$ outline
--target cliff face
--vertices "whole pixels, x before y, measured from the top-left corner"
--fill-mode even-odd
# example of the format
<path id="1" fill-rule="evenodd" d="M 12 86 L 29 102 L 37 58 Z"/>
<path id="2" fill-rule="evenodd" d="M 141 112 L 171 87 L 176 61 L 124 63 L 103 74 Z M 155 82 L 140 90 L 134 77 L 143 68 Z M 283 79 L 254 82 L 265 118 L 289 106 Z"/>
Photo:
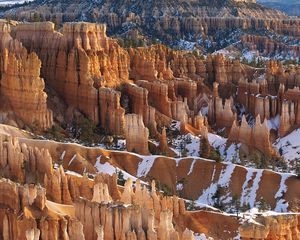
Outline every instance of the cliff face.
<path id="1" fill-rule="evenodd" d="M 135 152 L 145 155 L 149 154 L 148 146 L 149 130 L 144 126 L 143 119 L 142 115 L 132 114 L 131 114 L 126 115 L 126 116 L 125 137 L 126 135 L 126 147 L 128 151 Z"/>
<path id="2" fill-rule="evenodd" d="M 296 239 L 300 237 L 299 232 L 299 216 L 295 215 L 277 215 L 279 216 L 274 215 L 276 216 L 258 217 L 255 219 L 255 223 L 246 223 L 242 225 L 239 229 L 242 239 L 266 239 L 281 238 L 285 238 Z"/>
<path id="3" fill-rule="evenodd" d="M 84 169 L 91 173 L 96 173 L 95 168 L 103 169 L 103 171 L 109 166 L 114 166 L 142 179 L 154 179 L 158 180 L 160 184 L 167 185 L 171 193 L 176 193 L 179 182 L 183 184 L 183 188 L 180 195 L 185 198 L 200 201 L 209 205 L 214 205 L 215 202 L 214 195 L 219 188 L 220 191 L 220 198 L 224 200 L 224 204 L 230 205 L 233 197 L 236 196 L 240 199 L 242 205 L 259 206 L 260 199 L 263 199 L 269 203 L 272 210 L 281 211 L 292 208 L 299 195 L 299 181 L 295 175 L 289 174 L 280 174 L 268 170 L 247 168 L 229 163 L 219 163 L 202 159 L 190 157 L 180 159 L 161 156 L 144 156 L 126 152 L 114 151 L 109 151 L 97 148 L 85 148 L 77 145 L 57 143 L 52 142 L 46 144 L 48 151 L 53 159 L 62 159 L 63 164 L 66 169 L 80 173 L 84 172 Z M 87 179 L 81 178 L 67 177 L 69 183 L 67 184 L 72 201 L 75 201 L 79 196 L 83 196 L 88 199 L 92 199 L 93 195 L 93 185 Z M 56 189 L 47 186 L 48 199 L 64 203 L 61 196 L 66 195 L 56 191 L 52 193 L 51 189 Z M 258 138 L 259 134 L 263 135 L 257 141 L 263 146 L 267 146 L 268 142 L 257 126 L 256 132 L 252 133 L 250 128 L 248 135 Z M 113 198 L 120 196 L 114 187 L 114 181 L 103 180 L 108 186 L 108 191 Z M 23 139 L 20 141 L 28 146 L 35 146 L 39 148 L 45 145 L 43 142 L 27 139 Z M 53 173 L 53 176 L 62 176 L 61 173 Z M 55 186 L 63 186 L 63 180 Z M 127 196 L 125 201 L 131 201 Z M 180 181 L 185 178 L 184 183 Z M 197 181 L 200 177 L 202 181 Z M 53 179 L 62 179 L 61 177 Z M 54 194 L 58 194 L 56 198 Z"/>
<path id="4" fill-rule="evenodd" d="M 177 197 L 164 197 L 156 191 L 155 182 L 152 182 L 151 190 L 141 184 L 138 179 L 134 186 L 131 179 L 127 180 L 123 189 L 118 187 L 116 173 L 111 176 L 104 174 L 95 175 L 92 179 L 73 172 L 65 172 L 62 166 L 53 170 L 52 158 L 48 150 L 33 148 L 24 143 L 19 143 L 18 139 L 13 139 L 9 136 L 1 136 L 0 147 L 1 168 L 7 171 L 0 173 L 8 178 L 0 178 L 0 188 L 3 193 L 0 198 L 0 204 L 1 238 L 10 240 L 17 239 L 36 239 L 40 237 L 44 239 L 117 239 L 147 239 L 151 240 L 172 238 L 189 240 L 194 239 L 193 232 L 187 229 L 184 222 L 179 220 L 179 216 L 185 217 L 185 202 Z M 19 161 L 12 161 L 12 156 L 18 156 Z M 64 162 L 65 154 L 60 157 L 60 161 Z M 12 179 L 19 182 L 18 184 L 8 179 Z M 3 139 L 7 138 L 7 142 Z"/>
<path id="5" fill-rule="evenodd" d="M 120 105 L 121 93 L 108 88 L 100 88 L 99 91 L 99 95 L 100 117 L 100 123 L 103 128 L 110 133 L 113 133 L 117 135 L 121 135 L 124 134 L 125 114 L 125 109 L 123 109 Z"/>
<path id="6" fill-rule="evenodd" d="M 238 85 L 237 96 L 237 101 L 245 107 L 247 111 L 251 113 L 254 117 L 260 115 L 261 119 L 275 119 L 279 117 L 279 124 L 275 127 L 281 137 L 284 136 L 300 124 L 299 119 L 299 93 L 299 68 L 292 65 L 284 68 L 280 63 L 271 60 L 267 65 L 266 73 L 263 79 L 257 79 L 251 82 L 244 81 L 240 81 Z"/>
<path id="7" fill-rule="evenodd" d="M 233 238 L 239 232 L 242 238 L 267 239 L 286 237 L 297 240 L 299 233 L 298 214 L 279 214 L 275 216 L 260 215 L 255 218 L 255 222 L 239 222 L 234 217 L 215 212 L 216 210 L 187 211 L 185 205 L 185 201 L 177 196 L 164 196 L 157 188 L 154 181 L 145 185 L 144 181 L 154 178 L 159 181 L 159 185 L 169 190 L 169 195 L 179 192 L 182 197 L 211 205 L 216 201 L 214 197 L 217 192 L 225 207 L 230 205 L 236 196 L 243 206 L 257 207 L 264 198 L 273 210 L 284 212 L 292 208 L 299 195 L 299 180 L 293 174 L 280 174 L 269 170 L 247 168 L 229 163 L 219 163 L 198 158 L 176 158 L 160 156 L 148 156 L 135 154 L 128 152 L 110 151 L 97 147 L 86 148 L 77 144 L 62 143 L 24 138 L 16 138 L 0 134 L 0 164 L 1 170 L 0 189 L 3 193 L 0 197 L 0 231 L 4 239 L 22 239 L 26 240 L 34 238 L 51 239 L 145 239 L 149 240 L 168 239 L 193 240 L 194 235 L 190 228 L 198 233 L 204 233 L 219 239 L 223 236 L 227 239 Z M 148 133 L 143 123 L 142 115 L 125 115 L 125 133 L 129 135 L 129 147 L 133 146 L 137 150 L 144 151 Z M 263 136 L 258 136 L 267 128 L 263 125 L 257 124 L 256 128 L 247 134 L 262 146 L 267 141 Z M 123 187 L 117 185 L 122 180 L 115 172 L 121 170 L 141 179 L 127 179 Z M 167 133 L 163 129 L 161 147 L 165 146 Z M 197 121 L 200 128 L 205 126 L 203 117 Z M 103 174 L 108 171 L 111 175 Z M 115 105 L 115 110 L 120 108 Z"/>
<path id="8" fill-rule="evenodd" d="M 282 58 L 287 57 L 291 58 L 296 58 L 299 56 L 300 52 L 300 46 L 296 44 L 297 45 L 291 44 L 290 45 L 274 40 L 273 40 L 267 37 L 251 35 L 246 35 L 241 37 L 242 46 L 252 51 L 259 51 L 263 56 L 267 56 L 272 57 L 278 55 L 282 56 Z"/>
<path id="9" fill-rule="evenodd" d="M 1 64 L 0 75 L 1 73 L 0 86 L 1 106 L 4 111 L 13 111 L 17 118 L 19 119 L 29 126 L 33 126 L 39 129 L 46 129 L 52 126 L 53 119 L 52 112 L 47 109 L 47 96 L 44 91 L 45 85 L 44 80 L 40 76 L 41 63 L 36 54 L 34 53 L 28 54 L 26 50 L 19 41 L 15 40 L 11 37 L 10 26 L 4 23 L 1 23 L 1 27 L 0 40 L 1 44 L 0 53 L 0 60 Z"/>
<path id="10" fill-rule="evenodd" d="M 14 30 L 15 38 L 22 42 L 28 51 L 36 52 L 42 63 L 42 69 L 41 74 L 49 86 L 53 87 L 68 104 L 79 109 L 88 115 L 91 119 L 97 123 L 99 122 L 99 115 L 98 88 L 107 86 L 112 87 L 116 86 L 123 82 L 128 80 L 128 70 L 129 60 L 127 52 L 119 47 L 115 41 L 106 37 L 106 29 L 104 25 L 81 23 L 73 23 L 65 24 L 61 34 L 55 31 L 53 23 L 18 24 Z"/>
<path id="11" fill-rule="evenodd" d="M 275 155 L 275 151 L 272 146 L 270 138 L 270 131 L 267 125 L 266 119 L 262 124 L 261 122 L 260 115 L 257 115 L 255 123 L 255 126 L 252 128 L 249 126 L 244 116 L 241 123 L 241 126 L 237 126 L 237 124 L 235 120 L 230 131 L 229 138 L 229 142 L 234 142 L 246 144 L 248 146 L 259 150 L 265 154 L 270 156 Z"/>
<path id="12" fill-rule="evenodd" d="M 252 29 L 261 30 L 268 30 L 278 34 L 284 34 L 292 36 L 299 36 L 299 21 L 296 19 L 291 19 L 285 14 L 277 10 L 265 8 L 251 0 L 227 1 L 219 1 L 221 0 L 209 1 L 205 0 L 199 1 L 188 1 L 183 4 L 183 0 L 165 1 L 137 1 L 133 2 L 123 1 L 108 1 L 100 2 L 76 0 L 62 3 L 57 1 L 35 2 L 23 7 L 16 7 L 9 11 L 4 12 L 4 16 L 15 20 L 40 21 L 53 21 L 59 25 L 64 22 L 81 21 L 83 20 L 93 22 L 106 23 L 109 29 L 109 33 L 118 35 L 127 34 L 130 36 L 136 33 L 153 38 L 157 38 L 161 40 L 165 43 L 171 44 L 180 39 L 196 42 L 199 38 L 208 36 L 214 39 L 218 32 L 227 33 L 225 31 L 239 29 L 242 31 L 247 31 Z"/>

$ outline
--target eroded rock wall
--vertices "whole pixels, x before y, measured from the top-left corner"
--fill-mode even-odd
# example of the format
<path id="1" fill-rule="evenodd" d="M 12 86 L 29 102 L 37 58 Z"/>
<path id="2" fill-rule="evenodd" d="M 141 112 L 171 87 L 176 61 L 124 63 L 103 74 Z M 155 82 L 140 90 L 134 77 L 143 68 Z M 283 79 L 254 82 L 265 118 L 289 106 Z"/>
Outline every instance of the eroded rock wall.
<path id="1" fill-rule="evenodd" d="M 49 22 L 42 23 L 33 23 L 19 24 L 15 27 L 14 32 L 15 38 L 22 42 L 29 52 L 34 51 L 40 57 L 42 64 L 42 70 L 41 74 L 47 83 L 57 91 L 60 95 L 69 105 L 79 109 L 95 122 L 99 123 L 99 113 L 98 88 L 102 86 L 105 87 L 113 87 L 117 86 L 128 79 L 129 60 L 128 53 L 118 45 L 116 41 L 106 37 L 106 29 L 104 25 L 87 23 L 66 23 L 63 28 L 61 33 L 54 31 L 54 24 Z"/>
<path id="2" fill-rule="evenodd" d="M 28 54 L 27 51 L 18 40 L 14 40 L 11 36 L 10 25 L 1 22 L 0 39 L 1 43 L 0 54 L 1 67 L 0 71 L 1 75 L 0 84 L 1 104 L 4 111 L 13 111 L 16 116 L 25 124 L 38 129 L 46 129 L 51 127 L 53 123 L 53 119 L 52 112 L 47 107 L 47 94 L 44 92 L 45 86 L 44 80 L 40 76 L 41 62 L 35 53 Z"/>

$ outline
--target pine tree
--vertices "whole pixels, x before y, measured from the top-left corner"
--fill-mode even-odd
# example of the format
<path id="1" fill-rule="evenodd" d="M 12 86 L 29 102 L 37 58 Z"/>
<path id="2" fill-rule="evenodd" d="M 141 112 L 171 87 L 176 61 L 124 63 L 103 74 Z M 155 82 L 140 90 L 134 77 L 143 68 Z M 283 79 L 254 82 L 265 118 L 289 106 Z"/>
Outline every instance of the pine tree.
<path id="1" fill-rule="evenodd" d="M 211 154 L 211 149 L 208 139 L 204 137 L 201 137 L 200 143 L 200 147 L 199 156 L 203 157 L 204 158 L 209 158 Z"/>
<path id="2" fill-rule="evenodd" d="M 270 210 L 270 206 L 264 198 L 261 198 L 259 202 L 259 206 L 258 207 L 260 211 L 265 211 Z"/>
<path id="3" fill-rule="evenodd" d="M 234 195 L 232 199 L 232 204 L 234 207 L 237 217 L 239 217 L 239 215 L 241 208 L 241 203 L 239 197 L 236 195 Z"/>
<path id="4" fill-rule="evenodd" d="M 119 185 L 124 186 L 126 181 L 124 178 L 124 175 L 122 171 L 120 170 L 118 171 L 117 172 L 117 178 L 118 176 L 117 183 Z"/>

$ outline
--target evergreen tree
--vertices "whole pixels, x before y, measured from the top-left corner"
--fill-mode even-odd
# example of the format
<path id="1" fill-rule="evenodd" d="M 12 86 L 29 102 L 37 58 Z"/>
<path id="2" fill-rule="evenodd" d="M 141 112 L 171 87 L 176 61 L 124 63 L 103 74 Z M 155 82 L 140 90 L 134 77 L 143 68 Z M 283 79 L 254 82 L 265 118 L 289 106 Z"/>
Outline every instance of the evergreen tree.
<path id="1" fill-rule="evenodd" d="M 241 203 L 239 197 L 236 195 L 234 195 L 232 199 L 232 204 L 235 210 L 237 217 L 239 217 L 239 215 L 241 208 Z"/>
<path id="2" fill-rule="evenodd" d="M 117 172 L 117 184 L 123 186 L 125 185 L 126 180 L 124 179 L 124 175 L 122 171 L 120 170 L 118 171 Z"/>
<path id="3" fill-rule="evenodd" d="M 208 139 L 204 137 L 201 137 L 200 143 L 199 156 L 203 157 L 204 158 L 209 158 L 211 154 L 211 149 Z"/>
<path id="4" fill-rule="evenodd" d="M 270 210 L 270 206 L 264 198 L 261 198 L 258 204 L 259 204 L 258 207 L 260 211 L 265 211 Z"/>

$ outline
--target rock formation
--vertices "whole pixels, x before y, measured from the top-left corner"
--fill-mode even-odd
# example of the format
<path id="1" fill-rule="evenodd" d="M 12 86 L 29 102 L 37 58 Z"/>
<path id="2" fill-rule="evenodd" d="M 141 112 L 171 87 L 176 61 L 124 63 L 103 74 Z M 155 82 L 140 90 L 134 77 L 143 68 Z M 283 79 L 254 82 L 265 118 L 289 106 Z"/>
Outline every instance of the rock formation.
<path id="1" fill-rule="evenodd" d="M 143 120 L 141 115 L 131 114 L 129 114 L 125 116 L 125 122 L 126 126 L 125 127 L 126 145 L 126 149 L 131 152 L 134 152 L 139 153 L 145 155 L 149 154 L 148 145 L 149 131 L 144 125 Z"/>
<path id="2" fill-rule="evenodd" d="M 160 44 L 148 47 L 122 48 L 117 41 L 107 37 L 105 25 L 78 22 L 65 23 L 60 31 L 55 31 L 55 24 L 49 22 L 29 23 L 9 23 L 14 25 L 11 31 L 8 23 L 1 23 L 0 40 L 0 122 L 5 122 L 25 128 L 30 125 L 35 130 L 32 134 L 7 126 L 0 126 L 0 191 L 0 239 L 126 239 L 131 240 L 194 239 L 193 231 L 217 238 L 233 239 L 239 233 L 244 239 L 297 239 L 299 234 L 298 214 L 286 214 L 299 208 L 299 181 L 295 175 L 260 169 L 248 168 L 230 163 L 230 159 L 245 165 L 244 159 L 254 154 L 275 160 L 274 168 L 285 162 L 276 161 L 279 156 L 275 149 L 284 157 L 288 144 L 282 145 L 283 137 L 300 126 L 300 71 L 298 66 L 284 64 L 270 60 L 265 68 L 255 68 L 219 54 L 200 56 L 199 51 L 184 51 L 172 49 Z M 197 1 L 186 2 L 176 13 L 165 5 L 166 1 L 154 3 L 135 1 L 140 11 L 150 4 L 161 6 L 160 11 L 154 11 L 150 22 L 155 28 L 154 34 L 162 34 L 166 41 L 172 41 L 170 34 L 182 37 L 189 32 L 191 42 L 194 36 L 214 48 L 214 39 L 211 35 L 220 35 L 229 29 L 258 30 L 262 32 L 279 33 L 291 38 L 299 36 L 299 21 L 291 19 L 279 12 L 264 9 L 251 1 L 229 2 L 233 8 L 229 11 L 228 5 L 216 6 L 212 9 L 200 8 Z M 60 142 L 45 140 L 43 135 L 35 135 L 37 130 L 45 130 L 53 125 L 52 113 L 47 106 L 47 101 L 56 116 L 58 107 L 62 115 L 59 128 L 63 135 L 72 130 L 72 120 L 81 117 L 89 117 L 98 128 L 94 132 L 103 142 L 78 144 L 70 143 L 70 139 L 64 139 Z M 102 19 L 104 13 L 96 11 L 109 9 L 109 23 L 113 28 L 128 27 L 124 22 L 144 26 L 147 15 L 133 12 L 113 15 L 123 7 L 123 2 L 110 1 L 105 3 L 99 3 L 86 18 Z M 262 199 L 267 202 L 271 210 L 282 213 L 275 216 L 257 216 L 257 221 L 241 221 L 218 210 L 231 211 L 240 203 L 240 207 L 253 209 L 260 206 Z M 77 19 L 80 13 L 76 11 L 70 12 L 69 6 L 64 3 L 56 9 L 45 3 L 44 8 L 35 9 L 41 18 L 56 18 L 57 28 L 62 20 Z M 284 46 L 249 36 L 243 38 L 241 44 L 246 44 L 249 49 L 263 51 L 267 54 L 274 54 Z M 121 140 L 111 148 L 103 146 L 104 139 L 117 139 L 107 135 L 117 136 Z M 180 150 L 190 153 L 187 157 L 176 158 Z M 26 5 L 19 17 L 29 18 Z M 190 6 L 194 15 L 181 17 Z M 124 142 L 128 151 L 120 151 L 119 142 Z M 203 147 L 211 150 L 208 156 L 201 155 Z M 296 160 L 290 160 L 289 168 L 296 167 Z M 202 159 L 199 155 L 216 159 L 216 161 Z M 164 10 L 166 15 L 161 16 L 159 12 Z M 94 5 L 87 1 L 85 7 Z M 256 12 L 248 13 L 255 6 Z M 251 14 L 252 19 L 244 17 Z M 52 136 L 50 130 L 46 137 Z M 48 101 L 45 89 L 50 97 Z"/>
<path id="3" fill-rule="evenodd" d="M 242 121 L 240 126 L 238 126 L 236 121 L 234 121 L 229 135 L 229 142 L 234 142 L 246 144 L 247 146 L 252 147 L 259 150 L 265 154 L 269 155 L 270 156 L 275 155 L 274 150 L 270 141 L 270 132 L 265 119 L 262 124 L 261 122 L 260 115 L 257 115 L 255 122 L 255 125 L 252 129 L 248 124 L 245 117 L 242 118 Z"/>
<path id="4" fill-rule="evenodd" d="M 39 149 L 32 147 L 28 146 L 25 144 L 20 144 L 17 138 L 8 137 L 0 136 L 0 157 L 1 175 L 15 180 L 21 182 L 34 182 L 44 177 L 44 175 L 50 176 L 52 173 L 52 159 L 50 155 L 48 150 L 44 149 Z"/>
<path id="5" fill-rule="evenodd" d="M 128 80 L 128 69 L 129 61 L 127 52 L 121 48 L 115 41 L 106 37 L 106 29 L 104 25 L 84 23 L 68 23 L 63 26 L 62 34 L 55 31 L 53 23 L 47 22 L 45 23 L 36 23 L 18 24 L 15 29 L 15 37 L 30 51 L 35 51 L 40 58 L 42 63 L 42 69 L 41 74 L 47 83 L 57 91 L 60 95 L 70 106 L 75 107 L 86 113 L 88 117 L 98 124 L 99 120 L 99 114 L 98 89 L 101 85 L 111 87 L 116 86 L 123 82 Z"/>
<path id="6" fill-rule="evenodd" d="M 285 238 L 296 239 L 300 237 L 299 232 L 299 216 L 295 215 L 286 215 L 272 216 L 273 215 L 265 217 L 256 217 L 255 222 L 249 223 L 248 222 L 240 226 L 239 230 L 240 234 L 243 239 L 260 239 Z"/>
<path id="7" fill-rule="evenodd" d="M 100 118 L 100 123 L 103 128 L 110 133 L 116 134 L 117 135 L 121 135 L 124 133 L 125 115 L 125 109 L 123 109 L 120 105 L 120 103 L 121 93 L 108 88 L 100 88 L 99 91 L 99 96 Z"/>
<path id="8" fill-rule="evenodd" d="M 251 35 L 245 35 L 241 37 L 241 40 L 243 47 L 248 49 L 251 51 L 258 51 L 264 55 L 265 56 L 274 56 L 279 55 L 283 57 L 291 57 L 296 58 L 299 56 L 300 52 L 300 46 L 294 45 L 289 45 L 279 42 L 273 40 L 266 37 Z"/>
<path id="9" fill-rule="evenodd" d="M 211 1 L 205 0 L 200 3 L 193 1 L 187 2 L 184 7 L 181 7 L 181 0 L 176 0 L 171 6 L 168 1 L 154 2 L 150 2 L 146 4 L 142 1 L 134 3 L 111 1 L 107 3 L 96 3 L 92 1 L 83 1 L 81 0 L 71 3 L 62 4 L 57 0 L 42 5 L 38 3 L 34 3 L 24 7 L 16 7 L 11 11 L 7 11 L 4 16 L 17 20 L 37 21 L 38 20 L 47 21 L 51 20 L 55 22 L 59 25 L 66 21 L 79 21 L 83 19 L 93 22 L 101 22 L 106 23 L 112 33 L 117 33 L 124 26 L 129 26 L 120 33 L 129 33 L 143 29 L 148 36 L 155 37 L 168 42 L 174 42 L 175 40 L 191 38 L 196 41 L 198 37 L 207 36 L 212 36 L 216 32 L 236 29 L 247 30 L 253 29 L 262 30 L 268 30 L 280 34 L 284 34 L 297 37 L 300 33 L 299 26 L 299 20 L 291 18 L 280 11 L 262 7 L 261 5 L 256 4 L 254 0 L 240 0 L 228 2 Z"/>
<path id="10" fill-rule="evenodd" d="M 150 133 L 155 134 L 157 130 L 156 129 L 156 120 L 155 116 L 156 112 L 155 108 L 149 106 L 148 101 L 148 93 L 147 89 L 138 86 L 133 84 L 126 84 L 125 86 L 124 93 L 128 98 L 128 107 L 130 108 L 130 112 L 141 116 L 145 125 L 150 131 Z"/>
<path id="11" fill-rule="evenodd" d="M 17 117 L 23 121 L 26 125 L 40 129 L 46 129 L 52 127 L 53 121 L 52 112 L 47 109 L 47 96 L 44 90 L 45 87 L 44 80 L 40 78 L 40 73 L 41 63 L 36 54 L 34 53 L 28 54 L 26 50 L 19 41 L 13 39 L 10 34 L 10 26 L 7 24 L 1 23 L 1 31 L 0 35 L 1 47 L 0 51 L 1 57 L 0 59 L 1 63 L 0 95 L 2 98 L 2 108 L 5 110 L 13 110 Z"/>

